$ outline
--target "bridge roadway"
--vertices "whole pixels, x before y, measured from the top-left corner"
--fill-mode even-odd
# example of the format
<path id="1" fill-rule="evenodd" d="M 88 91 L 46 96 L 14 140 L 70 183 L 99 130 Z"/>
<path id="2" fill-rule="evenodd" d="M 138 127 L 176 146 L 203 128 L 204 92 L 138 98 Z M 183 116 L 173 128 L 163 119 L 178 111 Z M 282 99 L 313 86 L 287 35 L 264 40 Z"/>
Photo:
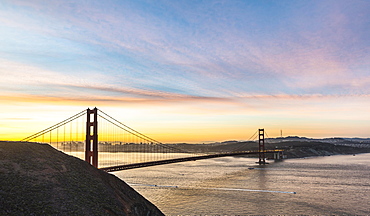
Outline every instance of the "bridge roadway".
<path id="1" fill-rule="evenodd" d="M 234 156 L 252 154 L 258 154 L 261 152 L 257 151 L 241 151 L 243 152 L 238 152 L 224 153 L 207 155 L 197 156 L 182 158 L 170 159 L 166 160 L 154 161 L 138 163 L 123 165 L 109 167 L 99 168 L 102 170 L 107 172 L 111 172 L 125 170 L 131 169 L 138 168 L 153 166 L 167 164 L 182 162 L 199 160 L 206 159 L 222 157 L 230 156 Z M 276 149 L 274 150 L 265 150 L 264 153 L 274 153 L 283 152 L 283 150 L 280 150 Z"/>

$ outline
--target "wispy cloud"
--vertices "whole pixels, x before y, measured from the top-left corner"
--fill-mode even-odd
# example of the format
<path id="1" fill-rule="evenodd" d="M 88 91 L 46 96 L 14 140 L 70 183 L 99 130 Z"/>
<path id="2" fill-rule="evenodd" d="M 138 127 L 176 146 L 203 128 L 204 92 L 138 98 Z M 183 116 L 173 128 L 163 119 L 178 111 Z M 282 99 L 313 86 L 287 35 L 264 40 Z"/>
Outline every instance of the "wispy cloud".
<path id="1" fill-rule="evenodd" d="M 201 115 L 223 115 L 227 116 L 252 114 L 260 117 L 280 115 L 289 118 L 308 115 L 315 120 L 326 116 L 359 119 L 366 115 L 363 107 L 368 105 L 367 100 L 370 94 L 369 57 L 369 30 L 368 26 L 370 2 L 358 0 L 349 2 L 340 0 L 307 2 L 293 1 L 288 2 L 238 1 L 191 2 L 187 1 L 103 1 L 39 1 L 3 0 L 0 9 L 0 89 L 0 100 L 13 104 L 31 103 L 36 104 L 85 106 L 90 104 L 140 108 L 146 106 L 171 108 L 178 114 L 189 112 Z M 356 111 L 362 115 L 353 116 Z M 324 114 L 320 118 L 320 109 Z"/>
<path id="2" fill-rule="evenodd" d="M 51 1 L 46 4 L 18 2 L 23 8 L 31 8 L 31 26 L 37 28 L 36 32 L 42 32 L 93 45 L 122 56 L 123 64 L 117 64 L 118 68 L 123 65 L 137 75 L 150 73 L 152 77 L 165 77 L 169 80 L 181 79 L 185 85 L 175 87 L 173 82 L 167 84 L 190 93 L 192 88 L 197 87 L 197 92 L 208 96 L 214 94 L 224 96 L 239 92 L 225 88 L 228 81 L 238 84 L 242 82 L 258 83 L 273 80 L 276 84 L 263 90 L 265 86 L 258 84 L 260 90 L 267 94 L 274 94 L 273 89 L 285 94 L 295 90 L 303 93 L 326 94 L 325 88 L 341 86 L 357 91 L 359 83 L 368 85 L 360 81 L 364 77 L 356 78 L 352 73 L 351 69 L 357 57 L 366 58 L 369 52 L 365 49 L 359 50 L 359 44 L 354 47 L 357 51 L 351 49 L 351 55 L 347 54 L 348 50 L 343 48 L 343 43 L 355 33 L 349 27 L 354 19 L 358 25 L 364 23 L 365 19 L 352 18 L 351 13 L 342 13 L 343 3 L 322 13 L 328 4 L 324 3 L 310 6 L 318 11 L 314 19 L 318 22 L 314 31 L 310 25 L 311 14 L 303 14 L 299 4 L 296 5 L 298 9 L 291 19 L 282 19 L 282 25 L 290 24 L 300 29 L 294 33 L 291 27 L 275 30 L 276 37 L 265 34 L 259 39 L 260 34 L 266 31 L 275 29 L 268 25 L 258 26 L 243 25 L 249 32 L 239 27 L 240 23 L 233 20 L 258 23 L 259 16 L 254 17 L 245 15 L 254 11 L 241 7 L 240 3 L 221 5 L 213 4 L 189 6 L 164 3 L 162 8 L 155 8 L 165 13 L 161 16 L 151 10 L 145 11 L 141 10 L 140 3 L 130 3 L 122 5 L 102 4 L 98 2 L 87 3 L 60 3 Z M 56 26 L 50 29 L 51 23 L 39 21 L 46 17 L 51 17 Z M 229 6 L 234 15 L 224 13 L 223 7 Z M 355 5 L 350 7 L 352 13 L 362 9 Z M 119 73 L 126 76 L 130 76 L 127 71 L 117 68 Z M 145 86 L 151 81 L 136 79 Z M 221 16 L 214 21 L 212 13 L 218 14 Z M 253 27 L 263 32 L 252 31 Z M 238 91 L 249 91 L 248 87 Z M 352 57 L 353 51 L 358 53 Z"/>

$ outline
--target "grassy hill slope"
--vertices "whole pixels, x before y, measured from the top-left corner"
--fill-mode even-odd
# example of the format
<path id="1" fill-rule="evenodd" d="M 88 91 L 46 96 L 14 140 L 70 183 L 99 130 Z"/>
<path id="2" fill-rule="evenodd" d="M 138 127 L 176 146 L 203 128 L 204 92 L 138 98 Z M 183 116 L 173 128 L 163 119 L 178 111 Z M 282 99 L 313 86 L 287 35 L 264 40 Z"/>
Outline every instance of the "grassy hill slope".
<path id="1" fill-rule="evenodd" d="M 48 145 L 31 143 L 5 142 L 0 142 L 0 215 L 163 215 L 157 208 L 121 180 L 114 176 L 97 169 L 82 160 L 69 156 L 56 150 Z"/>

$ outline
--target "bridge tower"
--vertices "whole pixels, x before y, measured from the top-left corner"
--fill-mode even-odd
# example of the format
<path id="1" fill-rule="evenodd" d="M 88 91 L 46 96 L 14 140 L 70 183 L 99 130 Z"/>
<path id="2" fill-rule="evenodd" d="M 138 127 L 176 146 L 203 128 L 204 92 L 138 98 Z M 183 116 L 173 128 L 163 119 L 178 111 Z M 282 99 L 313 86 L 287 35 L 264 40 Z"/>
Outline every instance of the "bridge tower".
<path id="1" fill-rule="evenodd" d="M 95 108 L 91 110 L 88 107 L 87 111 L 86 132 L 85 154 L 85 161 L 91 164 L 95 167 L 97 168 L 98 166 L 98 123 L 97 118 L 98 110 L 95 106 Z M 91 114 L 93 114 L 93 116 L 91 119 Z"/>
<path id="2" fill-rule="evenodd" d="M 259 129 L 259 162 L 257 162 L 261 165 L 262 164 L 266 164 L 265 159 L 265 148 L 264 129 Z"/>

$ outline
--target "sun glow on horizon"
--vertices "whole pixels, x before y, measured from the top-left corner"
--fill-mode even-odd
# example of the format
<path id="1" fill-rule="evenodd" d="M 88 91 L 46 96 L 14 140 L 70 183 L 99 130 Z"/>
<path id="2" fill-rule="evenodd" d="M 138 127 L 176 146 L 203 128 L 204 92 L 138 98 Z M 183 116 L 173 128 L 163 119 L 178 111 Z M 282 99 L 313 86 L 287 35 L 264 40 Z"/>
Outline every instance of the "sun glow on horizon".
<path id="1" fill-rule="evenodd" d="M 116 107 L 105 107 L 103 111 L 125 124 L 154 139 L 164 143 L 202 143 L 219 142 L 231 140 L 246 141 L 252 136 L 254 132 L 260 128 L 264 128 L 270 138 L 280 137 L 280 130 L 283 130 L 285 136 L 297 136 L 313 138 L 344 137 L 367 137 L 368 132 L 366 128 L 368 122 L 360 118 L 356 120 L 352 117 L 335 118 L 336 116 L 327 116 L 319 120 L 313 119 L 308 120 L 299 113 L 294 117 L 281 114 L 280 115 L 273 115 L 262 112 L 257 112 L 248 114 L 238 113 L 226 114 L 229 112 L 217 110 L 215 113 L 206 113 L 201 109 L 190 112 L 190 107 L 184 107 L 184 110 L 176 109 L 171 112 L 169 108 L 153 107 L 149 109 L 146 107 L 139 107 L 135 109 L 134 107 L 124 108 Z M 81 106 L 68 106 L 62 107 L 58 105 L 50 106 L 39 106 L 35 105 L 26 110 L 22 109 L 13 113 L 9 111 L 4 115 L 1 116 L 3 129 L 1 133 L 1 140 L 20 140 L 24 138 L 51 126 L 75 114 L 72 110 L 81 110 Z M 85 120 L 79 120 L 77 127 L 83 128 L 86 124 Z M 354 123 L 355 123 L 363 129 L 352 128 Z"/>

